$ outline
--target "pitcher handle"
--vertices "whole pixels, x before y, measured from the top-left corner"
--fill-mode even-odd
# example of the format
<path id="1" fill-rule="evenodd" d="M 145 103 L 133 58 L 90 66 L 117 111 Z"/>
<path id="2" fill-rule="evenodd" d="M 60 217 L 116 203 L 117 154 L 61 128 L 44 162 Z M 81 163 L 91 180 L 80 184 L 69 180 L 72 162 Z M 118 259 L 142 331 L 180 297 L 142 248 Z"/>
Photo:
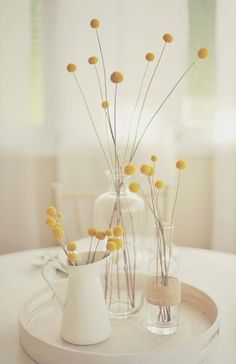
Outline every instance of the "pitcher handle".
<path id="1" fill-rule="evenodd" d="M 58 294 L 53 284 L 53 278 L 52 280 L 53 275 L 52 272 L 55 274 L 56 269 L 60 269 L 60 268 L 57 263 L 58 262 L 52 261 L 50 261 L 46 263 L 46 265 L 42 268 L 41 272 L 42 276 L 55 296 L 62 310 L 64 308 L 64 304 L 63 300 Z"/>

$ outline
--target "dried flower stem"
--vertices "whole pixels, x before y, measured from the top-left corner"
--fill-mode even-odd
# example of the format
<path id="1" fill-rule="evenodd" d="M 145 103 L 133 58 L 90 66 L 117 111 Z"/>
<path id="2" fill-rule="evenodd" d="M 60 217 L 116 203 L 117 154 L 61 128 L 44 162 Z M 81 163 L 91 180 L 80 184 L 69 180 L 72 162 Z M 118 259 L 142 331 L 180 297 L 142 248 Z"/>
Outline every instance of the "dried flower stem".
<path id="1" fill-rule="evenodd" d="M 176 191 L 175 198 L 173 206 L 171 218 L 171 222 L 170 225 L 172 225 L 174 220 L 174 216 L 177 202 L 179 189 L 180 185 L 181 170 L 179 170 L 177 185 Z"/>
<path id="2" fill-rule="evenodd" d="M 106 101 L 108 100 L 107 93 L 107 83 L 106 70 L 104 58 L 103 52 L 100 40 L 99 34 L 97 28 L 96 31 L 96 35 L 98 43 L 101 56 L 103 69 L 104 83 L 105 97 Z"/>
<path id="3" fill-rule="evenodd" d="M 92 241 L 93 237 L 91 235 L 90 240 L 89 253 L 88 252 L 87 265 L 89 263 L 90 255 L 91 255 Z"/>
<path id="4" fill-rule="evenodd" d="M 74 78 L 80 92 L 87 110 L 88 114 L 94 130 L 100 146 L 104 156 L 106 162 L 109 169 L 111 169 L 111 167 L 106 155 L 105 151 L 100 138 L 97 130 L 92 117 L 87 101 L 84 93 L 81 87 L 75 74 L 74 72 L 73 74 Z"/>
<path id="5" fill-rule="evenodd" d="M 94 252 L 91 262 L 92 263 L 93 263 L 95 258 L 96 254 L 100 241 L 99 239 L 98 239 Z"/>
<path id="6" fill-rule="evenodd" d="M 161 61 L 166 45 L 166 42 L 165 42 L 161 51 L 161 53 L 157 63 L 155 67 L 152 75 L 150 80 L 146 91 L 144 97 L 141 107 L 136 128 L 135 135 L 132 148 L 131 154 L 131 156 L 134 150 L 138 135 L 138 132 L 141 120 L 142 114 L 145 104 L 150 88 L 156 73 L 159 65 Z"/>
<path id="7" fill-rule="evenodd" d="M 144 73 L 142 77 L 141 83 L 139 87 L 138 93 L 136 101 L 132 114 L 129 125 L 128 134 L 127 142 L 126 143 L 125 150 L 123 158 L 122 166 L 124 166 L 126 160 L 130 138 L 131 131 L 134 119 L 134 117 L 140 97 L 143 88 L 144 80 L 145 80 L 149 65 L 149 61 L 146 65 Z"/>
<path id="8" fill-rule="evenodd" d="M 114 143 L 114 137 L 109 113 L 109 109 L 104 109 L 105 117 L 106 124 L 105 125 L 106 136 L 108 149 L 109 155 L 111 162 L 112 168 L 113 166 L 113 160 L 111 150 L 110 142 L 108 132 L 108 127 L 109 127 L 111 135 L 112 140 Z M 96 72 L 96 77 L 98 82 L 101 99 L 101 101 L 102 103 L 104 99 L 103 94 L 101 82 L 96 65 L 97 64 L 94 64 L 95 74 Z"/>
<path id="9" fill-rule="evenodd" d="M 143 137 L 151 123 L 156 116 L 164 105 L 174 91 L 181 81 L 190 70 L 196 63 L 198 61 L 196 61 L 192 63 L 181 76 L 178 80 L 174 85 L 171 90 L 164 99 L 159 106 L 148 122 L 143 131 L 134 148 L 129 160 L 129 162 L 130 164 L 133 159 L 135 154 Z"/>

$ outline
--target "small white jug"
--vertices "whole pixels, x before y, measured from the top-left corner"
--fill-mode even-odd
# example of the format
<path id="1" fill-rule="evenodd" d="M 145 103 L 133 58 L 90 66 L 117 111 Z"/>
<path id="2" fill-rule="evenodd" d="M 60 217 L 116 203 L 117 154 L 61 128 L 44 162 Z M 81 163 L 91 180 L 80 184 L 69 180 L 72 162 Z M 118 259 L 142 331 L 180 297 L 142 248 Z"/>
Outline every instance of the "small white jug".
<path id="1" fill-rule="evenodd" d="M 79 266 L 67 266 L 69 277 L 66 298 L 65 302 L 62 302 L 51 282 L 50 275 L 50 269 L 57 264 L 49 261 L 42 270 L 42 274 L 47 283 L 55 295 L 63 311 L 63 316 L 61 326 L 61 335 L 64 340 L 70 343 L 80 345 L 89 345 L 102 342 L 109 338 L 111 334 L 111 328 L 106 306 L 103 290 L 100 277 L 100 271 L 103 265 L 111 256 L 104 258 L 104 252 L 97 252 L 96 257 L 93 263 L 87 264 L 88 252 L 79 254 Z"/>

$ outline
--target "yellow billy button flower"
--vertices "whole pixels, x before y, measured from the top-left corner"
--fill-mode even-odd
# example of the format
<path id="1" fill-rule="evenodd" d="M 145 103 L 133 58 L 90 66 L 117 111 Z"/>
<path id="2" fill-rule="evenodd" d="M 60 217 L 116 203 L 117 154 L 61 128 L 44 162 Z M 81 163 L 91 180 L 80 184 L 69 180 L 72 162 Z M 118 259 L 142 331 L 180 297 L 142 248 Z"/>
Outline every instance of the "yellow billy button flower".
<path id="1" fill-rule="evenodd" d="M 62 224 L 59 222 L 55 222 L 57 223 L 53 226 L 54 228 L 58 227 L 62 228 Z"/>
<path id="2" fill-rule="evenodd" d="M 126 165 L 124 169 L 124 173 L 127 175 L 133 175 L 136 171 L 136 167 L 134 165 L 130 164 L 128 165 Z"/>
<path id="3" fill-rule="evenodd" d="M 100 25 L 100 21 L 97 19 L 92 19 L 90 22 L 90 26 L 95 29 L 99 27 Z"/>
<path id="4" fill-rule="evenodd" d="M 116 245 L 115 241 L 111 240 L 109 240 L 106 245 L 106 249 L 110 251 L 111 252 L 115 251 L 117 248 L 117 243 Z"/>
<path id="5" fill-rule="evenodd" d="M 150 166 L 149 169 L 147 176 L 148 175 L 149 176 L 153 176 L 155 172 L 155 171 L 154 167 Z"/>
<path id="6" fill-rule="evenodd" d="M 163 35 L 163 40 L 167 43 L 171 43 L 173 40 L 173 36 L 171 34 L 167 33 Z"/>
<path id="7" fill-rule="evenodd" d="M 77 248 L 77 244 L 74 242 L 69 242 L 67 246 L 67 247 L 69 251 L 74 252 Z"/>
<path id="8" fill-rule="evenodd" d="M 90 227 L 88 230 L 88 235 L 92 236 L 96 236 L 95 235 L 97 231 L 95 227 Z"/>
<path id="9" fill-rule="evenodd" d="M 207 48 L 202 48 L 198 50 L 198 56 L 200 59 L 204 59 L 208 57 L 208 54 L 209 52 Z"/>
<path id="10" fill-rule="evenodd" d="M 123 235 L 124 231 L 123 227 L 119 225 L 117 227 L 116 225 L 113 229 L 113 232 L 115 236 L 119 236 Z"/>
<path id="11" fill-rule="evenodd" d="M 54 228 L 53 229 L 53 234 L 56 239 L 59 239 L 63 237 L 64 235 L 64 230 L 60 227 L 56 227 Z"/>
<path id="12" fill-rule="evenodd" d="M 77 68 L 76 64 L 72 63 L 71 63 L 67 65 L 67 71 L 71 73 L 72 73 L 76 72 Z"/>
<path id="13" fill-rule="evenodd" d="M 141 166 L 140 169 L 141 173 L 145 174 L 143 175 L 148 175 L 150 168 L 150 166 L 146 164 L 145 164 Z"/>
<path id="14" fill-rule="evenodd" d="M 109 102 L 107 101 L 103 101 L 101 105 L 103 107 L 101 108 L 108 109 L 109 107 Z"/>
<path id="15" fill-rule="evenodd" d="M 116 249 L 119 250 L 123 248 L 124 244 L 122 239 L 116 238 L 115 237 L 114 241 L 116 245 Z"/>
<path id="16" fill-rule="evenodd" d="M 140 185 L 136 182 L 132 182 L 131 184 L 130 182 L 129 189 L 130 191 L 136 193 L 140 190 Z"/>
<path id="17" fill-rule="evenodd" d="M 105 235 L 108 237 L 112 237 L 113 235 L 113 230 L 112 229 L 108 229 L 105 231 Z"/>
<path id="18" fill-rule="evenodd" d="M 176 168 L 180 170 L 187 168 L 186 167 L 186 161 L 182 160 L 178 160 L 176 163 Z"/>
<path id="19" fill-rule="evenodd" d="M 118 71 L 116 71 L 112 73 L 110 77 L 110 78 L 112 82 L 118 84 L 116 83 L 121 83 L 123 81 L 123 77 L 124 78 L 122 73 Z"/>
<path id="20" fill-rule="evenodd" d="M 73 263 L 77 261 L 77 254 L 74 252 L 70 252 L 68 255 L 68 260 Z"/>
<path id="21" fill-rule="evenodd" d="M 148 62 L 150 62 L 154 61 L 155 57 L 155 54 L 151 53 L 147 53 L 145 57 Z"/>
<path id="22" fill-rule="evenodd" d="M 162 189 L 166 186 L 165 185 L 164 181 L 160 180 L 157 180 L 155 183 L 155 187 L 158 189 Z"/>
<path id="23" fill-rule="evenodd" d="M 156 162 L 157 160 L 157 156 L 156 155 L 152 155 L 151 157 L 151 161 Z"/>
<path id="24" fill-rule="evenodd" d="M 89 58 L 88 61 L 89 64 L 93 65 L 97 64 L 98 60 L 99 59 L 95 56 L 93 56 Z"/>
<path id="25" fill-rule="evenodd" d="M 101 231 L 97 231 L 95 235 L 98 240 L 104 240 L 106 236 L 105 233 L 106 232 Z"/>
<path id="26" fill-rule="evenodd" d="M 56 208 L 53 206 L 49 206 L 46 210 L 47 214 L 51 216 L 55 216 L 56 214 Z"/>
<path id="27" fill-rule="evenodd" d="M 56 219 L 55 221 L 54 217 L 50 216 L 46 219 L 45 223 L 50 227 L 54 227 L 56 224 Z"/>

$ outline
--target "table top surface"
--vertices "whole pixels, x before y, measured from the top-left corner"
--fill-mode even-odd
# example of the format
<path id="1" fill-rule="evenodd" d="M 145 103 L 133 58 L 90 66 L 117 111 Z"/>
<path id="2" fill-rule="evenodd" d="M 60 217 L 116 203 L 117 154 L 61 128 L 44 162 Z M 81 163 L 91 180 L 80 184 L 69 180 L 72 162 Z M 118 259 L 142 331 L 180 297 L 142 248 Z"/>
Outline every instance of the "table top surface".
<path id="1" fill-rule="evenodd" d="M 236 286 L 235 282 L 236 274 L 236 255 L 215 251 L 190 248 L 177 248 L 176 255 L 178 261 L 181 268 L 181 280 L 203 290 L 213 298 L 219 307 L 220 317 L 220 335 L 218 347 L 212 356 L 205 361 L 206 364 L 236 364 Z M 38 249 L 0 255 L 0 285 L 1 289 L 0 314 L 0 364 L 30 364 L 34 363 L 22 349 L 19 344 L 18 335 L 18 316 L 20 307 L 26 300 L 30 296 L 40 288 L 45 287 L 45 283 L 42 278 L 41 273 L 41 268 L 36 264 L 42 256 L 46 254 L 50 255 L 61 254 L 59 248 L 50 248 L 46 249 Z"/>

